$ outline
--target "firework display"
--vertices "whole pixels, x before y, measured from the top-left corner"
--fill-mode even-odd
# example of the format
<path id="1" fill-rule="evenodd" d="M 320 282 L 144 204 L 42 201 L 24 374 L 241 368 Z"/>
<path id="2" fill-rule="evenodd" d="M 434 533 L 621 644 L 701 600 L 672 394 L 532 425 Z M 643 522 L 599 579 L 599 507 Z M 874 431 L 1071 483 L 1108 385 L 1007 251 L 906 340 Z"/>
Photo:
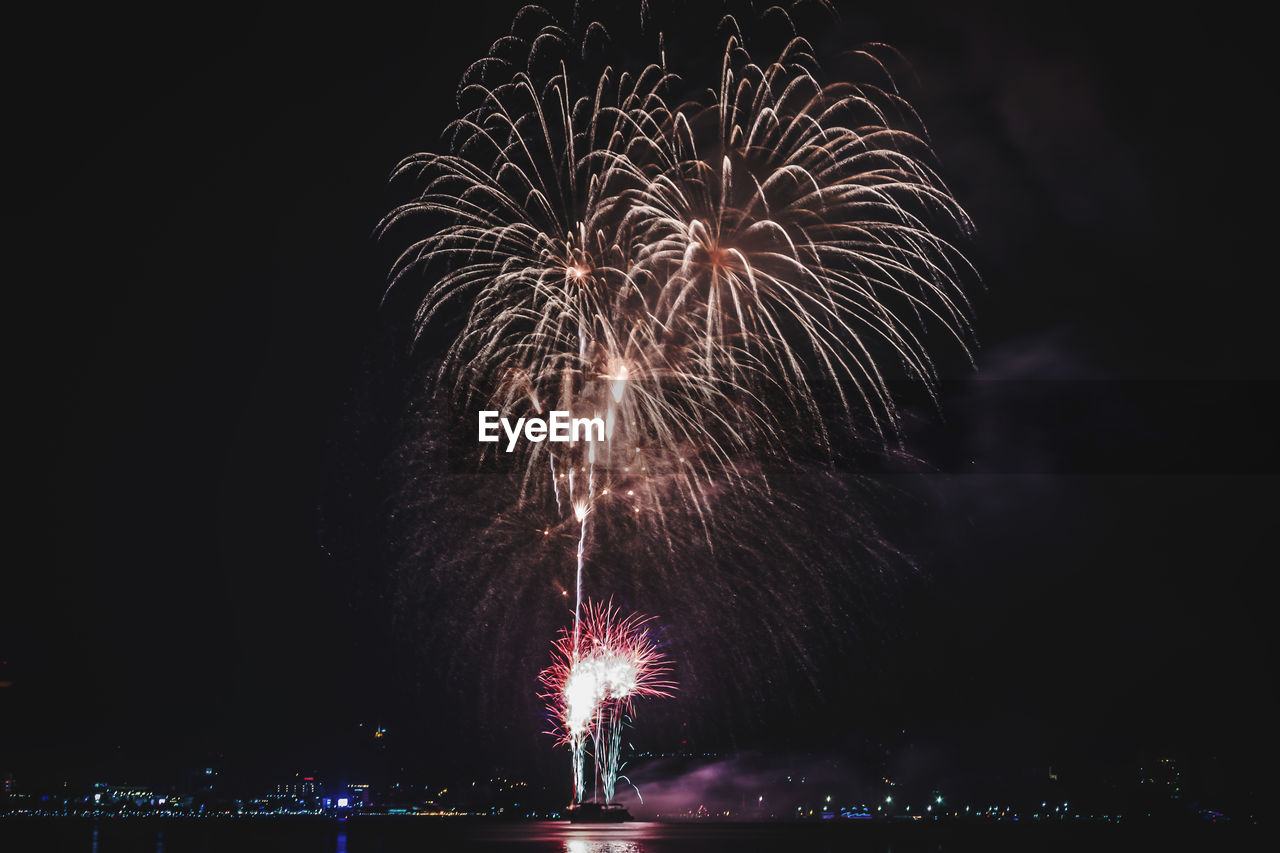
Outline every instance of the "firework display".
<path id="1" fill-rule="evenodd" d="M 935 172 L 922 128 L 871 48 L 856 53 L 881 75 L 875 83 L 826 82 L 810 42 L 796 34 L 766 57 L 753 58 L 735 17 L 720 21 L 718 77 L 708 86 L 669 66 L 658 35 L 652 62 L 624 68 L 592 57 L 609 56 L 609 29 L 597 20 L 567 28 L 542 9 L 527 6 L 486 56 L 467 70 L 458 93 L 462 114 L 447 130 L 450 152 L 411 155 L 398 166 L 392 180 L 416 187 L 413 196 L 386 215 L 381 233 L 410 235 L 392 270 L 389 293 L 425 282 L 416 317 L 417 336 L 442 335 L 448 340 L 433 380 L 460 419 L 481 416 L 473 469 L 510 471 L 500 524 L 540 514 L 546 539 L 574 535 L 573 622 L 558 639 L 541 681 L 557 737 L 571 751 L 576 801 L 588 796 L 584 757 L 590 749 L 600 796 L 610 803 L 619 774 L 621 732 L 639 698 L 671 695 L 671 669 L 646 620 L 588 600 L 583 582 L 592 551 L 652 555 L 653 572 L 679 572 L 680 553 L 742 550 L 743 526 L 799 498 L 788 486 L 806 459 L 831 457 L 833 420 L 858 424 L 858 438 L 890 446 L 901 430 L 888 380 L 901 376 L 930 386 L 935 377 L 924 335 L 940 332 L 966 349 L 969 309 L 960 285 L 969 267 L 952 240 L 970 229 L 967 217 Z M 556 416 L 580 420 L 601 440 L 547 438 Z M 625 590 L 604 578 L 594 593 L 617 597 Z M 763 600 L 746 576 L 733 594 Z M 485 412 L 493 416 L 494 437 L 485 438 Z"/>

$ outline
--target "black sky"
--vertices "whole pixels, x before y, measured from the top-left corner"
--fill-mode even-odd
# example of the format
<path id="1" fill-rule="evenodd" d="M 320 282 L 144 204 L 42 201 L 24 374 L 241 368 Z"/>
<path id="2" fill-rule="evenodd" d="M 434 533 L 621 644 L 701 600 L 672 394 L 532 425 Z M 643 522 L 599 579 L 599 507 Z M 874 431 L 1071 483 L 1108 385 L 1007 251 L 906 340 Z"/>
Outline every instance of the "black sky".
<path id="1" fill-rule="evenodd" d="M 10 22 L 7 67 L 9 407 L 15 467 L 0 619 L 0 765 L 36 779 L 155 772 L 224 755 L 256 767 L 339 766 L 363 724 L 389 723 L 405 743 L 442 747 L 432 703 L 415 693 L 414 655 L 391 624 L 387 551 L 376 539 L 389 505 L 380 485 L 403 400 L 402 320 L 378 311 L 387 260 L 370 235 L 392 198 L 384 179 L 402 155 L 438 146 L 460 72 L 505 30 L 515 4 L 470 3 L 449 11 L 354 8 L 338 14 L 42 13 Z M 1178 13 L 1081 3 L 1052 9 L 843 6 L 844 29 L 826 38 L 890 42 L 912 62 L 921 81 L 908 92 L 929 128 L 945 179 L 976 221 L 978 371 L 944 359 L 943 421 L 922 412 L 911 447 L 940 472 L 912 485 L 930 496 L 928 519 L 911 538 L 922 572 L 887 608 L 878 676 L 840 695 L 863 704 L 855 718 L 872 729 L 905 725 L 952 746 L 981 740 L 1010 762 L 1059 756 L 1228 751 L 1243 765 L 1264 745 L 1274 670 L 1266 598 L 1277 472 L 1269 410 L 1277 389 L 1265 231 L 1275 178 L 1264 133 L 1263 54 L 1255 23 L 1217 3 Z M 810 712 L 827 723 L 849 716 L 835 703 Z"/>

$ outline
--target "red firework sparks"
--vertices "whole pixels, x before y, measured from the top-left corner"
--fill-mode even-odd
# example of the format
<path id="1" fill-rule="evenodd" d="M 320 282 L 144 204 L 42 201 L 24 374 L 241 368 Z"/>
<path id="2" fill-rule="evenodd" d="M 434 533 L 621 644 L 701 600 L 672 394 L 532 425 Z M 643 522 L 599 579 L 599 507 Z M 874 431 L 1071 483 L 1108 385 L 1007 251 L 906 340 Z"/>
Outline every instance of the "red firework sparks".
<path id="1" fill-rule="evenodd" d="M 672 661 L 660 650 L 648 627 L 653 618 L 636 614 L 625 616 L 611 604 L 585 602 L 576 647 L 573 628 L 564 628 L 553 645 L 552 664 L 539 675 L 548 709 L 557 726 L 553 733 L 559 742 L 568 744 L 591 733 L 608 710 L 631 715 L 635 698 L 671 696 L 676 686 L 670 678 Z"/>

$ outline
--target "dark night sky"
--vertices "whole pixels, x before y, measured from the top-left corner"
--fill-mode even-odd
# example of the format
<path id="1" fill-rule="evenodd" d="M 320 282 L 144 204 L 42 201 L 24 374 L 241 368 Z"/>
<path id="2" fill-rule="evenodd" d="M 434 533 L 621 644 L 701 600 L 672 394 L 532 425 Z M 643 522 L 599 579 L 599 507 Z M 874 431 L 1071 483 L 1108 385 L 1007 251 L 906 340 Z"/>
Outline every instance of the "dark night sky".
<path id="1" fill-rule="evenodd" d="M 404 747 L 440 748 L 432 702 L 415 695 L 414 655 L 390 624 L 384 549 L 374 539 L 388 499 L 379 486 L 402 401 L 401 318 L 378 313 L 387 260 L 370 235 L 391 199 L 384 180 L 401 155 L 437 146 L 462 69 L 504 31 L 515 4 L 469 3 L 447 21 L 422 3 L 414 10 L 172 17 L 106 11 L 12 21 L 8 59 L 9 304 L 11 453 L 17 468 L 0 614 L 0 768 L 36 778 L 158 772 L 217 756 L 267 770 L 340 765 L 361 724 L 389 723 Z M 1068 4 L 1051 13 L 978 6 L 939 13 L 916 3 L 843 9 L 848 39 L 894 44 L 921 77 L 911 96 L 929 128 L 948 183 L 976 221 L 978 371 L 944 359 L 943 422 L 921 417 L 911 448 L 943 472 L 925 479 L 931 518 L 912 541 L 923 573 L 885 611 L 884 664 L 859 700 L 868 729 L 908 726 L 945 745 L 987 744 L 1007 762 L 1173 750 L 1244 757 L 1264 743 L 1274 671 L 1261 582 L 1269 575 L 1277 466 L 1269 415 L 1277 380 L 1263 228 L 1274 179 L 1261 128 L 1266 108 L 1257 25 L 1216 3 L 1182 13 L 1117 11 L 1119 4 Z M 842 720 L 840 707 L 817 707 L 814 719 Z M 791 745 L 783 735 L 758 736 L 759 745 Z"/>

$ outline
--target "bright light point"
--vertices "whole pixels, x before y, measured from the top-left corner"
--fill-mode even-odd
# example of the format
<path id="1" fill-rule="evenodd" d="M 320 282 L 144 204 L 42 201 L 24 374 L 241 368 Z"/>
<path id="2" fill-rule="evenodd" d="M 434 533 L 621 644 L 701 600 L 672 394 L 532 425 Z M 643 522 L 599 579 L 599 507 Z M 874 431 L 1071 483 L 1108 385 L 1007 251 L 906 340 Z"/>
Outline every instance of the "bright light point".
<path id="1" fill-rule="evenodd" d="M 634 496 L 634 491 L 632 490 L 628 490 L 627 493 L 628 496 Z"/>
<path id="2" fill-rule="evenodd" d="M 611 395 L 615 403 L 620 403 L 625 392 L 628 375 L 628 370 L 625 363 L 620 365 L 614 374 L 610 389 Z"/>

